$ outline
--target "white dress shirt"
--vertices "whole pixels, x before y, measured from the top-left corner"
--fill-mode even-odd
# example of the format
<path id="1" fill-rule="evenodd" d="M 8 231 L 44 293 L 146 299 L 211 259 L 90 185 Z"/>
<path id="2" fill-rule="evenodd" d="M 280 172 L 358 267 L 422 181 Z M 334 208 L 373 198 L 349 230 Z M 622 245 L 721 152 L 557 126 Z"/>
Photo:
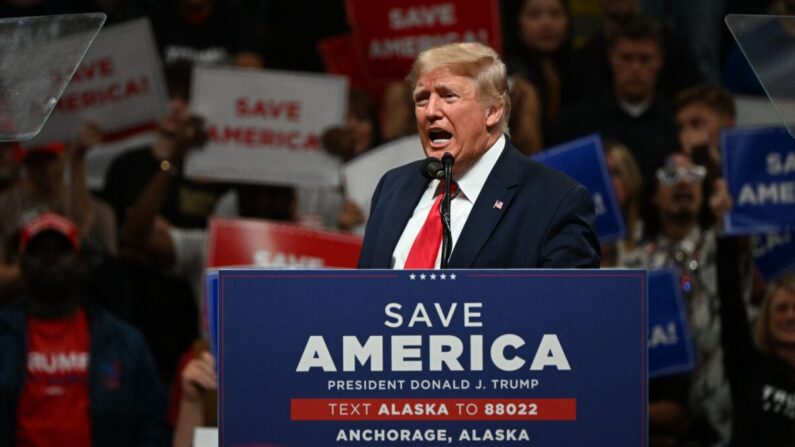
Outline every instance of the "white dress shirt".
<path id="1" fill-rule="evenodd" d="M 505 146 L 505 136 L 501 135 L 499 139 L 488 149 L 460 179 L 453 178 L 458 185 L 459 191 L 455 198 L 451 202 L 451 221 L 452 247 L 453 251 L 476 200 Z M 400 238 L 392 254 L 392 269 L 403 269 L 412 246 L 423 225 L 434 202 L 440 180 L 433 180 L 429 184 L 419 201 Z M 440 268 L 441 262 L 441 243 L 435 264 L 436 269 Z"/>

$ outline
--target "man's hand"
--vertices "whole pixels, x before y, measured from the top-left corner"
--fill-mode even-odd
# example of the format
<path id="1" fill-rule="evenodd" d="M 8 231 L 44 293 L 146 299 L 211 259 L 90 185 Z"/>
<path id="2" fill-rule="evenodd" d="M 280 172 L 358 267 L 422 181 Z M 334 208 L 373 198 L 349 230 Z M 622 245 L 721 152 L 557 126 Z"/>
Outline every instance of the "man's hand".
<path id="1" fill-rule="evenodd" d="M 196 116 L 191 116 L 188 120 L 179 127 L 173 136 L 173 140 L 174 148 L 168 161 L 173 165 L 178 167 L 182 164 L 185 154 L 193 148 L 201 147 L 205 145 L 208 138 L 204 128 L 204 119 Z"/>
<path id="2" fill-rule="evenodd" d="M 364 213 L 358 205 L 351 201 L 347 201 L 338 215 L 338 226 L 341 230 L 350 231 L 355 227 L 365 222 Z"/>
<path id="3" fill-rule="evenodd" d="M 82 160 L 85 155 L 90 148 L 101 143 L 104 139 L 104 135 L 99 125 L 93 121 L 89 121 L 81 128 L 76 139 L 72 143 L 69 148 L 69 152 L 73 160 Z"/>
<path id="4" fill-rule="evenodd" d="M 203 351 L 201 355 L 191 360 L 183 371 L 181 381 L 183 400 L 194 402 L 201 401 L 204 392 L 208 390 L 215 390 L 217 387 L 217 377 L 215 371 L 215 361 L 209 352 Z"/>
<path id="5" fill-rule="evenodd" d="M 732 208 L 732 200 L 728 190 L 727 182 L 723 179 L 716 179 L 713 184 L 713 192 L 709 200 L 709 205 L 712 212 L 716 219 L 716 224 L 719 230 L 723 230 L 723 224 L 724 218 Z"/>

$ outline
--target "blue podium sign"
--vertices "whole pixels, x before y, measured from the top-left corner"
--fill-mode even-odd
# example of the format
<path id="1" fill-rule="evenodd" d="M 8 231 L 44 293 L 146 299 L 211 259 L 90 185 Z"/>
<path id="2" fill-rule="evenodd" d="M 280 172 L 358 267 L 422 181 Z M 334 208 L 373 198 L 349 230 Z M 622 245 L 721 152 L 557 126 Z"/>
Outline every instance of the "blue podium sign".
<path id="1" fill-rule="evenodd" d="M 733 202 L 733 208 L 726 218 L 725 227 L 728 234 L 760 234 L 774 232 L 785 232 L 795 228 L 795 141 L 784 128 L 760 128 L 758 129 L 725 129 L 721 134 L 723 171 Z"/>
<path id="2" fill-rule="evenodd" d="M 565 173 L 585 186 L 591 194 L 594 202 L 597 217 L 596 230 L 599 239 L 602 243 L 614 241 L 625 236 L 626 231 L 620 208 L 613 189 L 611 179 L 607 170 L 601 139 L 598 135 L 592 135 L 569 142 L 539 153 L 533 156 L 534 160 Z"/>
<path id="3" fill-rule="evenodd" d="M 220 441 L 224 447 L 266 445 L 291 447 L 349 445 L 531 445 L 535 447 L 568 446 L 645 446 L 647 442 L 647 349 L 646 272 L 630 270 L 558 271 L 554 270 L 282 271 L 221 270 L 219 280 Z"/>
<path id="4" fill-rule="evenodd" d="M 649 291 L 649 337 L 648 341 L 649 357 L 649 377 L 657 377 L 665 375 L 684 372 L 692 370 L 695 365 L 695 357 L 684 304 L 678 284 L 678 274 L 672 269 L 649 271 L 648 277 Z"/>

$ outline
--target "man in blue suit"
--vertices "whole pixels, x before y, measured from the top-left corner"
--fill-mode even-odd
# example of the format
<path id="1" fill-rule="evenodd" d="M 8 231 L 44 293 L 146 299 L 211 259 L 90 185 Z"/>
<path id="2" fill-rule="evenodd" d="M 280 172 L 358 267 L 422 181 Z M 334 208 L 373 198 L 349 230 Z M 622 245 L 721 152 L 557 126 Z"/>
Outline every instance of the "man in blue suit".
<path id="1" fill-rule="evenodd" d="M 599 246 L 594 230 L 595 214 L 589 192 L 581 185 L 560 173 L 545 167 L 522 155 L 504 136 L 511 111 L 505 65 L 491 48 L 475 43 L 457 43 L 429 49 L 419 55 L 407 79 L 412 86 L 418 130 L 425 155 L 441 159 L 443 153 L 450 153 L 455 159 L 453 174 L 455 195 L 451 205 L 451 228 L 453 247 L 448 266 L 452 268 L 562 268 L 599 266 Z M 440 264 L 441 225 L 438 210 L 441 188 L 438 180 L 431 181 L 421 175 L 422 160 L 389 171 L 381 179 L 374 193 L 359 263 L 359 268 L 438 268 Z"/>

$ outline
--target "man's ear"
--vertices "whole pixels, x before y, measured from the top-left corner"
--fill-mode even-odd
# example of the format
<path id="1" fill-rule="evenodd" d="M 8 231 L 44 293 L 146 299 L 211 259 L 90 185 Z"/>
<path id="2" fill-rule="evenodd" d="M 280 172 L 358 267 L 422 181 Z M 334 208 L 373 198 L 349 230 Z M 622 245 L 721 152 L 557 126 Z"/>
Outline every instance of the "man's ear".
<path id="1" fill-rule="evenodd" d="M 502 117 L 504 111 L 504 107 L 500 104 L 494 104 L 489 106 L 486 110 L 486 121 L 487 127 L 491 128 L 499 123 Z"/>

